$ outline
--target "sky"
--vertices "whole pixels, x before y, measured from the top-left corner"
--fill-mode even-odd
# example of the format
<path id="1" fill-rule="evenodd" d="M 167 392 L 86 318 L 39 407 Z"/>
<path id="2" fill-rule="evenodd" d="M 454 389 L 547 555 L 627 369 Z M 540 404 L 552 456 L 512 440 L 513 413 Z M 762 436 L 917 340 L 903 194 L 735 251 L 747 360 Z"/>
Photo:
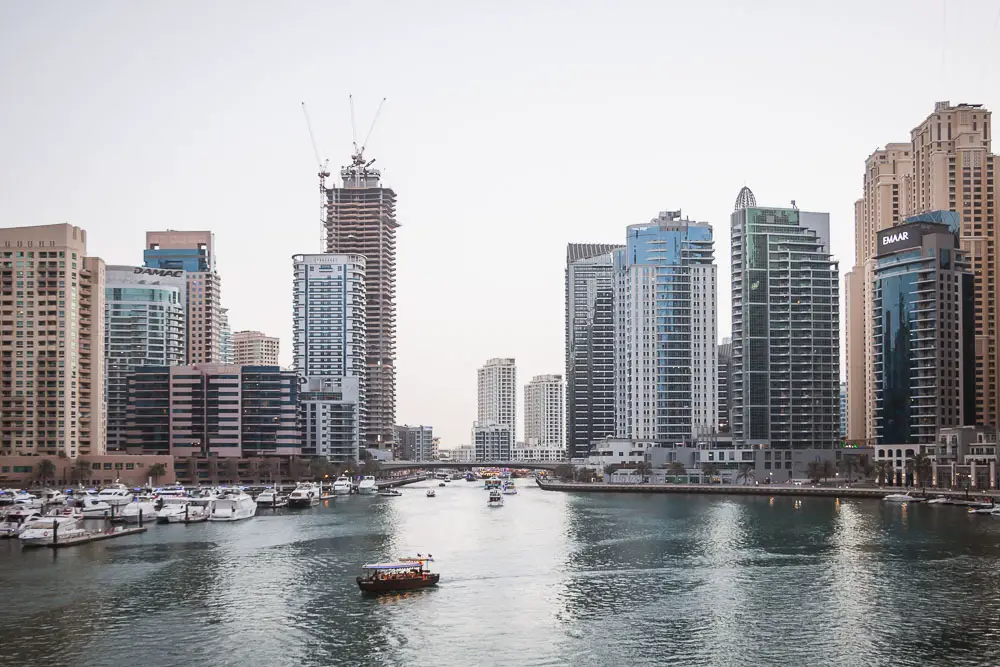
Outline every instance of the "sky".
<path id="1" fill-rule="evenodd" d="M 853 265 L 853 202 L 860 196 L 865 157 L 890 141 L 904 141 L 940 99 L 997 106 L 1000 89 L 990 71 L 1000 59 L 1000 0 L 905 0 L 814 2 L 764 0 L 511 2 L 189 1 L 1 1 L 0 6 L 0 226 L 72 223 L 88 231 L 88 252 L 112 264 L 140 264 L 146 230 L 213 230 L 224 294 L 233 330 L 256 329 L 281 338 L 283 364 L 290 365 L 292 254 L 321 251 L 317 167 L 300 105 L 307 103 L 320 152 L 336 171 L 350 159 L 352 135 L 348 95 L 353 94 L 362 139 L 381 98 L 387 98 L 366 150 L 398 197 L 398 298 L 397 423 L 431 424 L 445 448 L 467 443 L 476 408 L 476 368 L 492 357 L 516 357 L 521 387 L 537 374 L 564 373 L 564 274 L 567 242 L 623 243 L 627 224 L 645 223 L 666 209 L 714 224 L 720 277 L 719 337 L 730 330 L 728 219 L 741 186 L 750 185 L 759 204 L 830 212 L 832 250 L 844 273 Z"/>

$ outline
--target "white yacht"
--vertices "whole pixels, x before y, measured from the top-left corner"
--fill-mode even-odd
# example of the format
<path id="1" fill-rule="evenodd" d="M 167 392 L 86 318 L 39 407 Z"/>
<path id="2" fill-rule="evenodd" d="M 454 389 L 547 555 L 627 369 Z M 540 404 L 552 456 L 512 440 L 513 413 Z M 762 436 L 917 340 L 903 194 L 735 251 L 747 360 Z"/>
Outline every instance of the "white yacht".
<path id="1" fill-rule="evenodd" d="M 179 497 L 187 497 L 189 494 L 183 485 L 178 484 L 157 488 L 153 490 L 153 495 L 158 498 Z"/>
<path id="2" fill-rule="evenodd" d="M 51 505 L 58 504 L 64 504 L 66 501 L 66 495 L 58 490 L 47 489 L 41 492 L 41 499 L 43 503 Z"/>
<path id="3" fill-rule="evenodd" d="M 214 507 L 215 497 L 202 497 L 198 498 L 186 498 L 183 503 L 173 505 L 172 511 L 166 517 L 168 523 L 182 523 L 184 524 L 202 522 L 208 520 Z"/>
<path id="4" fill-rule="evenodd" d="M 42 513 L 40 509 L 25 507 L 14 507 L 6 512 L 0 521 L 0 538 L 10 538 L 17 537 L 27 523 L 33 519 L 42 517 Z"/>
<path id="5" fill-rule="evenodd" d="M 363 477 L 362 481 L 358 484 L 358 492 L 362 495 L 372 495 L 376 494 L 378 489 L 376 480 L 374 476 L 368 475 Z"/>
<path id="6" fill-rule="evenodd" d="M 426 496 L 429 497 L 435 497 L 436 493 L 434 489 L 428 489 L 426 492 Z"/>
<path id="7" fill-rule="evenodd" d="M 162 498 L 162 503 L 160 509 L 156 511 L 156 521 L 159 523 L 170 523 L 170 516 L 178 516 L 183 517 L 185 514 L 185 509 L 193 499 L 186 496 L 169 496 Z"/>
<path id="8" fill-rule="evenodd" d="M 504 502 L 501 490 L 498 488 L 493 488 L 489 490 L 488 503 L 488 507 L 503 507 Z"/>
<path id="9" fill-rule="evenodd" d="M 333 485 L 333 491 L 334 495 L 346 495 L 350 494 L 352 486 L 350 481 L 347 477 L 342 475 L 336 479 Z"/>
<path id="10" fill-rule="evenodd" d="M 269 508 L 277 506 L 279 496 L 277 491 L 272 488 L 266 488 L 255 499 L 259 507 L 264 508 L 264 507 Z"/>
<path id="11" fill-rule="evenodd" d="M 123 484 L 116 484 L 101 489 L 97 495 L 98 499 L 116 506 L 125 505 L 133 501 L 133 493 Z"/>
<path id="12" fill-rule="evenodd" d="M 138 523 L 141 511 L 144 524 L 147 521 L 155 521 L 157 516 L 156 504 L 151 498 L 136 498 L 134 501 L 124 506 L 119 507 L 115 517 L 127 523 Z"/>
<path id="13" fill-rule="evenodd" d="M 43 500 L 26 491 L 16 491 L 13 495 L 10 504 L 15 507 L 28 508 L 41 508 L 43 504 Z"/>
<path id="14" fill-rule="evenodd" d="M 110 518 L 113 511 L 112 505 L 104 500 L 100 499 L 95 495 L 87 495 L 82 498 L 81 505 L 84 518 Z M 114 512 L 118 509 L 114 507 Z"/>
<path id="15" fill-rule="evenodd" d="M 288 507 L 293 508 L 297 508 L 310 507 L 319 503 L 320 497 L 320 489 L 317 484 L 310 482 L 299 482 L 294 490 L 288 495 Z"/>
<path id="16" fill-rule="evenodd" d="M 53 533 L 57 533 L 58 539 L 78 537 L 86 533 L 82 526 L 82 516 L 79 510 L 68 509 L 63 513 L 35 518 L 26 523 L 19 537 L 23 546 L 44 546 L 53 542 Z"/>
<path id="17" fill-rule="evenodd" d="M 950 499 L 943 496 L 939 496 L 929 500 L 925 503 L 929 505 L 946 504 L 950 504 Z"/>
<path id="18" fill-rule="evenodd" d="M 209 517 L 209 521 L 235 521 L 252 518 L 256 514 L 257 504 L 253 499 L 241 489 L 223 489 L 215 499 Z"/>
<path id="19" fill-rule="evenodd" d="M 886 495 L 883 499 L 887 502 L 895 502 L 899 503 L 914 502 L 918 502 L 920 499 L 916 497 L 905 494 L 890 494 Z"/>
<path id="20" fill-rule="evenodd" d="M 517 495 L 517 488 L 513 480 L 506 480 L 503 485 L 502 490 L 503 495 Z"/>

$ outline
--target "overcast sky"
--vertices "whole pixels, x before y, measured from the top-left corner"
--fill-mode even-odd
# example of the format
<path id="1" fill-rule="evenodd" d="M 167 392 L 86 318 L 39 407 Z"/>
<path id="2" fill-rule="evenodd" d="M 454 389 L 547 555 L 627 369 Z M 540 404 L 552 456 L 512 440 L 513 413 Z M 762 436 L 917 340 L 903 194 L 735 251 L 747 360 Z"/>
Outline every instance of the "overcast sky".
<path id="1" fill-rule="evenodd" d="M 630 2 L 622 1 L 257 2 L 39 2 L 0 0 L 0 225 L 74 223 L 89 231 L 89 252 L 111 263 L 140 263 L 145 230 L 210 229 L 215 232 L 223 290 L 233 329 L 259 329 L 281 338 L 283 364 L 290 364 L 292 254 L 321 251 L 316 168 L 299 102 L 307 101 L 321 152 L 337 168 L 350 158 L 351 128 L 347 94 L 353 92 L 362 135 L 383 95 L 388 98 L 367 150 L 398 197 L 398 423 L 431 424 L 447 448 L 467 443 L 475 411 L 476 368 L 492 356 L 516 356 L 521 386 L 536 374 L 564 373 L 564 267 L 566 242 L 623 242 L 625 225 L 648 222 L 659 210 L 676 209 L 715 226 L 720 276 L 720 336 L 729 331 L 729 215 L 740 186 L 748 184 L 762 205 L 785 206 L 794 198 L 802 209 L 831 212 L 832 251 L 846 272 L 853 262 L 853 202 L 859 197 L 865 156 L 888 141 L 904 141 L 939 99 L 996 106 L 1000 0 L 911 0 Z"/>

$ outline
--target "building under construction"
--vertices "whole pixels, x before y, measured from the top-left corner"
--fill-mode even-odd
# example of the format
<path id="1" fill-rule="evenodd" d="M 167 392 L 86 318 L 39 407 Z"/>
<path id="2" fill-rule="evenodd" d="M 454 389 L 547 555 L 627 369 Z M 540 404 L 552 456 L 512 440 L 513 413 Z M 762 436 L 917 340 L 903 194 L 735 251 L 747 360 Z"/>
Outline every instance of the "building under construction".
<path id="1" fill-rule="evenodd" d="M 362 417 L 361 432 L 364 446 L 374 448 L 391 448 L 393 443 L 395 414 L 395 346 L 396 326 L 395 293 L 396 259 L 396 195 L 392 190 L 381 186 L 379 171 L 371 166 L 374 160 L 365 161 L 362 148 L 356 149 L 350 165 L 341 169 L 342 187 L 325 188 L 325 253 L 362 254 L 366 259 L 366 416 Z"/>

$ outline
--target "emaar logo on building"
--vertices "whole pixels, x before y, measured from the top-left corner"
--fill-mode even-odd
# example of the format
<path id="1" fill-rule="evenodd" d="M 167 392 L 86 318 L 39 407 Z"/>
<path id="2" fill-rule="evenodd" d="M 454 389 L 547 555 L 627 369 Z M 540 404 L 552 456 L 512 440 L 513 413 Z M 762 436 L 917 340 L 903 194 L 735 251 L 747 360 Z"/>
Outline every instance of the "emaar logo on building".
<path id="1" fill-rule="evenodd" d="M 886 235 L 882 239 L 882 245 L 884 246 L 892 244 L 897 242 L 909 240 L 909 232 L 904 231 L 899 233 Z"/>

